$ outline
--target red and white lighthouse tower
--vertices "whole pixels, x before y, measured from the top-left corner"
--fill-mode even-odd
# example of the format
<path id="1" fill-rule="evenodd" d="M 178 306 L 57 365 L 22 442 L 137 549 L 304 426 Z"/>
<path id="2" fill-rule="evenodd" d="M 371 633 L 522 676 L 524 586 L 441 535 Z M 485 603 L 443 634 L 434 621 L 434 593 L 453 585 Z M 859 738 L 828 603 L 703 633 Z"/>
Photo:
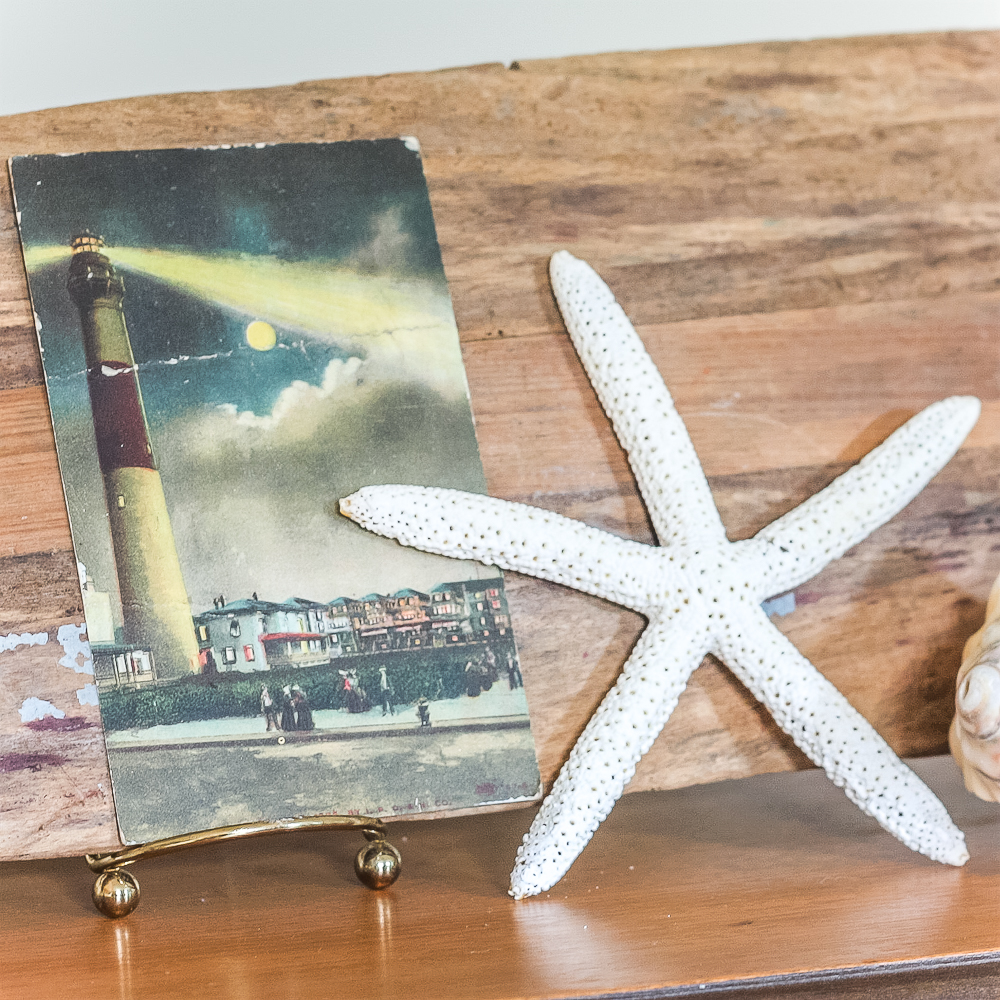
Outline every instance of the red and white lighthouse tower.
<path id="1" fill-rule="evenodd" d="M 87 231 L 72 238 L 68 290 L 80 313 L 95 434 L 103 480 L 122 604 L 126 642 L 152 650 L 160 677 L 178 676 L 198 669 L 198 646 L 159 471 L 155 462 L 134 358 L 123 312 L 124 283 L 103 251 L 104 241 Z"/>

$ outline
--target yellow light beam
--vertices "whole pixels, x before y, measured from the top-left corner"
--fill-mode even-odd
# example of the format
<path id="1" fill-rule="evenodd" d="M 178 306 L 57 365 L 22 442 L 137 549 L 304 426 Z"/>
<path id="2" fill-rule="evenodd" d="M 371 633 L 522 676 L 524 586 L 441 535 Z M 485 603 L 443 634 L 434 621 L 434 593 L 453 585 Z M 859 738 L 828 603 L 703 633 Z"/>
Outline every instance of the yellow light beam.
<path id="1" fill-rule="evenodd" d="M 182 251 L 129 247 L 106 247 L 103 251 L 122 269 L 143 273 L 197 297 L 274 325 L 297 331 L 350 349 L 352 343 L 365 354 L 370 372 L 385 377 L 418 378 L 448 395 L 467 392 L 449 296 L 429 282 L 409 277 L 364 273 L 333 261 L 290 262 L 275 257 L 228 254 L 193 254 Z M 59 245 L 27 247 L 24 258 L 29 271 L 56 264 L 70 256 L 69 247 Z"/>
<path id="2" fill-rule="evenodd" d="M 191 254 L 187 252 L 110 246 L 103 251 L 121 268 L 141 272 L 196 296 L 272 324 L 347 346 L 353 342 L 363 350 L 371 373 L 383 377 L 418 378 L 450 396 L 467 391 L 449 296 L 423 280 L 359 272 L 334 262 L 291 262 L 268 256 Z"/>
<path id="3" fill-rule="evenodd" d="M 24 257 L 26 270 L 31 272 L 60 262 L 71 257 L 71 251 L 68 245 L 60 245 L 43 245 L 29 246 L 24 249 Z"/>
<path id="4" fill-rule="evenodd" d="M 448 300 L 423 282 L 361 273 L 330 262 L 291 262 L 268 256 L 218 255 L 198 255 L 181 252 L 135 248 L 109 247 L 105 251 L 115 263 L 129 270 L 140 271 L 203 298 L 285 327 L 319 333 L 364 336 L 406 327 L 435 326 L 449 319 Z"/>

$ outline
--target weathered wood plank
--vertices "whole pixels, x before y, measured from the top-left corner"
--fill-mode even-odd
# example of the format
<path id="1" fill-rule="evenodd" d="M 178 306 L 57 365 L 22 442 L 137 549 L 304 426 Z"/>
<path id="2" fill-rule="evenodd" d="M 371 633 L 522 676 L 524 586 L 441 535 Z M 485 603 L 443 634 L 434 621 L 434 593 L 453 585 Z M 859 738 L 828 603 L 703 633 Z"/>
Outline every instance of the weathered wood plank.
<path id="1" fill-rule="evenodd" d="M 64 645 L 57 626 L 39 629 L 25 629 L 25 643 L 0 652 L 0 855 L 11 858 L 66 855 L 100 847 L 111 848 L 119 845 L 98 706 L 94 703 L 93 674 L 83 654 L 70 655 L 77 630 L 71 627 Z M 30 711 L 33 698 L 44 702 L 56 712 L 36 720 Z"/>

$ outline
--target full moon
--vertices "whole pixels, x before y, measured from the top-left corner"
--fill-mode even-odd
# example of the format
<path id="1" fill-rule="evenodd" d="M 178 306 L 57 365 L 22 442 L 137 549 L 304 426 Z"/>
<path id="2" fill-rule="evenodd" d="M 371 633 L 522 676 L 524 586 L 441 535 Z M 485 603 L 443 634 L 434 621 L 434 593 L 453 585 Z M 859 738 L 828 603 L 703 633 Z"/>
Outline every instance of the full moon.
<path id="1" fill-rule="evenodd" d="M 273 326 L 264 321 L 257 320 L 250 323 L 246 328 L 245 334 L 248 345 L 258 351 L 270 351 L 276 344 L 276 334 Z"/>

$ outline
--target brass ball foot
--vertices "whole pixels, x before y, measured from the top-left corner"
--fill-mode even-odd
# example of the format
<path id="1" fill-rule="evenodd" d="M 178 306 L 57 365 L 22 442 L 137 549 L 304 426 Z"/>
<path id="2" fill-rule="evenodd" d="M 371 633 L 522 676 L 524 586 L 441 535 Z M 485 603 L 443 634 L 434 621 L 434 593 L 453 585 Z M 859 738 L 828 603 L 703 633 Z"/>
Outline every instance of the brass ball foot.
<path id="1" fill-rule="evenodd" d="M 397 880 L 401 871 L 401 857 L 396 848 L 385 840 L 378 839 L 372 841 L 361 848 L 356 856 L 354 865 L 357 878 L 367 887 L 374 890 L 387 888 Z"/>
<path id="2" fill-rule="evenodd" d="M 140 902 L 140 890 L 138 882 L 130 873 L 119 870 L 110 870 L 100 874 L 95 881 L 92 893 L 93 902 L 97 910 L 105 916 L 114 919 L 123 917 L 133 912 Z"/>

